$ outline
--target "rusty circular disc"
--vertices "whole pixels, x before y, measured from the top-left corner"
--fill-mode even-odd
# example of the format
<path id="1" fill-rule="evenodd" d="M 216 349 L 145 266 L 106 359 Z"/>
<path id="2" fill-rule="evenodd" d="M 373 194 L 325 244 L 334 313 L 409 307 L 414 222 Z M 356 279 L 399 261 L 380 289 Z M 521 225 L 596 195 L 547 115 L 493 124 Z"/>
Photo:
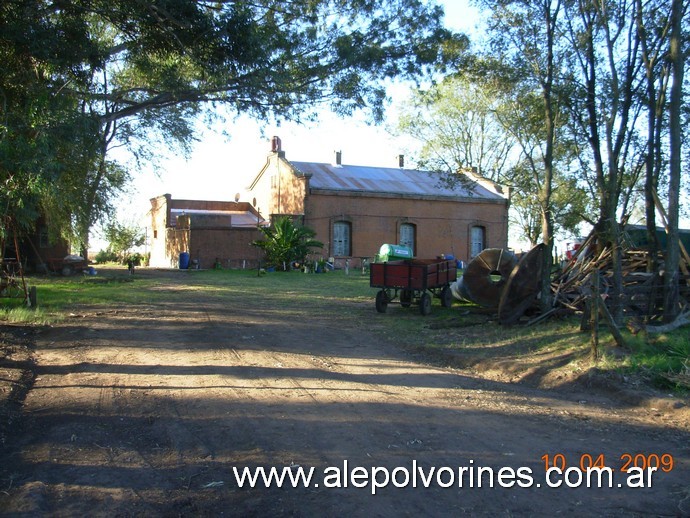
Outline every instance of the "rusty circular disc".
<path id="1" fill-rule="evenodd" d="M 492 308 L 498 307 L 502 291 L 511 272 L 517 263 L 515 255 L 510 251 L 502 249 L 485 249 L 469 263 L 463 274 L 463 287 L 469 296 L 470 300 L 482 306 Z"/>
<path id="2" fill-rule="evenodd" d="M 498 310 L 499 322 L 504 325 L 510 325 L 516 323 L 528 309 L 536 302 L 540 287 L 540 281 L 543 268 L 543 256 L 546 246 L 542 243 L 534 247 L 526 254 L 520 260 L 509 276 L 499 302 Z"/>

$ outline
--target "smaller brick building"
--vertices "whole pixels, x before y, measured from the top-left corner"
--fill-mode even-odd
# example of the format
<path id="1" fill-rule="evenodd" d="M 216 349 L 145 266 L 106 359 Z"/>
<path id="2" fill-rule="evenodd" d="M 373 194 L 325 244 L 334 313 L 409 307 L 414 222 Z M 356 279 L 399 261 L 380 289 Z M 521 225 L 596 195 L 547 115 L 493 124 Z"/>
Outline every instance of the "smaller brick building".
<path id="1" fill-rule="evenodd" d="M 257 226 L 266 223 L 250 203 L 242 202 L 173 199 L 170 193 L 151 199 L 150 222 L 150 265 L 156 267 L 180 267 L 180 253 L 189 253 L 190 267 L 211 268 L 218 264 L 224 268 L 256 267 L 258 259 L 258 249 L 249 243 L 262 237 Z"/>
<path id="2" fill-rule="evenodd" d="M 39 217 L 36 222 L 34 232 L 25 233 L 18 236 L 17 242 L 19 250 L 15 248 L 14 234 L 12 230 L 4 241 L 0 239 L 0 251 L 3 261 L 8 263 L 15 262 L 18 256 L 27 272 L 43 272 L 47 271 L 49 263 L 65 258 L 70 252 L 70 244 L 62 238 L 50 236 L 47 224 L 43 217 Z"/>

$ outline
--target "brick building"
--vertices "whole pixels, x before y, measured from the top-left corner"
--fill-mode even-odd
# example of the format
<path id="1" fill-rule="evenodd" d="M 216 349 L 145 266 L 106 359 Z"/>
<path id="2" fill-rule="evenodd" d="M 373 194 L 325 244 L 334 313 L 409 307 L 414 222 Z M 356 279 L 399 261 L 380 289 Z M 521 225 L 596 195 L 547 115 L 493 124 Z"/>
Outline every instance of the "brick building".
<path id="1" fill-rule="evenodd" d="M 15 246 L 15 228 L 10 228 L 8 234 L 4 240 L 0 238 L 0 250 L 2 263 L 9 264 L 16 262 L 18 256 L 27 272 L 46 272 L 51 261 L 62 260 L 70 253 L 70 246 L 68 242 L 60 237 L 51 236 L 44 217 L 38 217 L 33 231 L 17 234 L 18 251 Z"/>
<path id="2" fill-rule="evenodd" d="M 181 253 L 188 254 L 190 267 L 211 268 L 218 264 L 224 268 L 256 267 L 258 258 L 258 249 L 249 244 L 261 236 L 256 226 L 265 222 L 251 204 L 244 202 L 185 200 L 173 199 L 170 193 L 151 199 L 150 222 L 149 234 L 150 238 L 150 265 L 156 267 L 179 267 Z"/>
<path id="3" fill-rule="evenodd" d="M 364 258 L 372 259 L 383 243 L 402 244 L 412 247 L 416 257 L 431 258 L 445 254 L 467 262 L 485 248 L 507 248 L 509 189 L 468 172 L 460 173 L 454 187 L 447 186 L 437 174 L 404 168 L 403 157 L 399 157 L 398 167 L 385 168 L 347 165 L 342 162 L 342 153 L 336 152 L 333 164 L 287 161 L 279 137 L 273 137 L 267 161 L 249 187 L 250 195 L 255 197 L 263 213 L 271 217 L 289 215 L 316 231 L 316 238 L 324 243 L 323 256 L 334 258 L 339 267 L 349 258 L 353 267 L 357 267 Z"/>
<path id="4" fill-rule="evenodd" d="M 254 178 L 248 190 L 255 203 L 219 201 L 175 200 L 168 194 L 151 199 L 151 254 L 150 265 L 158 267 L 178 267 L 182 251 L 188 253 L 192 267 L 211 268 L 217 263 L 226 268 L 256 267 L 258 250 L 249 243 L 262 237 L 256 227 L 278 216 L 288 216 L 316 231 L 316 239 L 324 243 L 323 258 L 333 258 L 339 268 L 349 259 L 351 267 L 359 267 L 365 259 L 372 260 L 383 243 L 403 244 L 411 247 L 416 257 L 431 258 L 444 254 L 467 262 L 485 248 L 507 248 L 509 192 L 506 188 L 468 172 L 461 173 L 453 187 L 447 186 L 437 174 L 404 168 L 401 156 L 397 167 L 388 168 L 346 165 L 338 151 L 332 164 L 288 161 L 279 138 L 274 136 L 265 165 Z"/>

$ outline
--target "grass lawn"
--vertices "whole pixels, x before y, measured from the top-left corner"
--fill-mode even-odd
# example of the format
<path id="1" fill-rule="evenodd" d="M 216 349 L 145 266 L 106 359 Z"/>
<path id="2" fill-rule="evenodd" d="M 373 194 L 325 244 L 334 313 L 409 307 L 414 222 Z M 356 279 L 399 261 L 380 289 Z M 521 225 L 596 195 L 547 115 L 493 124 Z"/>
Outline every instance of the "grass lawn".
<path id="1" fill-rule="evenodd" d="M 27 283 L 37 288 L 38 309 L 26 309 L 20 299 L 0 299 L 0 321 L 41 325 L 58 322 L 83 306 L 106 308 L 119 305 L 153 304 L 170 300 L 171 294 L 165 288 L 171 281 L 212 298 L 242 297 L 248 306 L 265 308 L 291 318 L 308 318 L 308 314 L 331 315 L 334 319 L 355 318 L 368 328 L 408 349 L 431 354 L 442 353 L 442 357 L 462 366 L 500 364 L 510 361 L 548 370 L 553 367 L 584 370 L 592 368 L 619 373 L 642 373 L 650 379 L 667 387 L 681 386 L 690 371 L 690 345 L 685 328 L 670 333 L 646 336 L 642 333 L 634 337 L 623 329 L 628 351 L 613 347 L 613 340 L 603 324 L 599 333 L 604 356 L 595 364 L 589 357 L 590 335 L 579 331 L 579 317 L 554 319 L 531 326 L 500 327 L 489 312 L 470 304 L 455 302 L 451 308 L 443 308 L 438 299 L 434 299 L 431 316 L 421 316 L 417 307 L 404 308 L 392 303 L 385 314 L 376 313 L 374 301 L 377 289 L 369 287 L 369 277 L 358 270 L 329 272 L 324 274 L 306 274 L 298 272 L 274 272 L 258 275 L 256 270 L 161 271 L 139 268 L 132 276 L 122 267 L 98 267 L 98 275 L 69 277 L 51 276 L 27 277 Z M 675 377 L 682 381 L 668 381 Z"/>

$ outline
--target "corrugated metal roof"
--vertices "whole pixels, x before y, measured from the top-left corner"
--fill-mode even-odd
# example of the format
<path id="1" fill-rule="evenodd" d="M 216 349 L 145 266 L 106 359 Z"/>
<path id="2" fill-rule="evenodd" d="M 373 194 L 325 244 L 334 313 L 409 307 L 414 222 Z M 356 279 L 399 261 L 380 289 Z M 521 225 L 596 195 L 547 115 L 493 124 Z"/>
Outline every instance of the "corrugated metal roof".
<path id="1" fill-rule="evenodd" d="M 171 225 L 176 227 L 176 217 L 182 215 L 190 215 L 194 220 L 194 216 L 207 217 L 219 217 L 228 216 L 227 222 L 233 227 L 257 227 L 257 216 L 248 211 L 232 211 L 216 210 L 188 209 L 176 208 L 170 210 L 171 216 Z M 263 217 L 261 221 L 263 224 Z"/>
<path id="2" fill-rule="evenodd" d="M 336 165 L 324 163 L 302 162 L 289 161 L 291 165 L 300 172 L 311 176 L 310 181 L 310 187 L 314 189 L 353 191 L 358 192 L 399 194 L 400 195 L 435 196 L 459 198 L 479 198 L 497 200 L 505 199 L 501 195 L 491 191 L 480 184 L 467 185 L 463 182 L 457 182 L 453 189 L 440 182 L 440 174 L 408 169 L 345 165 Z"/>

